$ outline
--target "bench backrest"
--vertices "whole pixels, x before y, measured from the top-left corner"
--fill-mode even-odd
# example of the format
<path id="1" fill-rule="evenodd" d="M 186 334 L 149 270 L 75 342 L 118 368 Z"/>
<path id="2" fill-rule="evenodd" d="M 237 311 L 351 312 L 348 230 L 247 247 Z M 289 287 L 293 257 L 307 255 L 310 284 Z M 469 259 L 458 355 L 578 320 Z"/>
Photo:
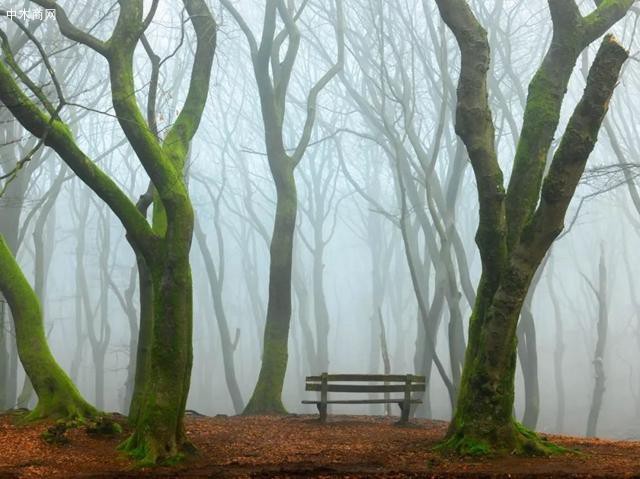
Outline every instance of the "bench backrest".
<path id="1" fill-rule="evenodd" d="M 305 391 L 366 393 L 407 392 L 416 392 L 425 391 L 426 387 L 425 376 L 411 375 L 351 374 L 332 374 L 324 373 L 318 376 L 310 376 L 306 377 Z M 383 384 L 335 384 L 346 382 L 378 382 Z"/>

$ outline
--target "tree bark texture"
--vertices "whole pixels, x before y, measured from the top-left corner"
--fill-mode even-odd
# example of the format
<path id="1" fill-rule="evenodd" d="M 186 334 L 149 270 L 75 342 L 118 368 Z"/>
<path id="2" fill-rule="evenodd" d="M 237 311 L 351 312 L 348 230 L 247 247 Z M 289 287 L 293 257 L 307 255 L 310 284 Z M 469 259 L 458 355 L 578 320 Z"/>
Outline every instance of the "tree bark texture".
<path id="1" fill-rule="evenodd" d="M 551 453 L 556 449 L 513 419 L 514 383 L 516 360 L 516 328 L 533 276 L 554 240 L 563 228 L 565 214 L 595 143 L 623 64 L 629 55 L 611 34 L 604 39 L 591 68 L 583 96 L 573 113 L 546 176 L 543 180 L 547 153 L 558 123 L 559 113 L 571 73 L 581 51 L 621 18 L 631 6 L 632 1 L 605 1 L 592 13 L 583 18 L 573 0 L 549 0 L 549 6 L 554 26 L 554 35 L 548 52 L 530 85 L 513 171 L 506 195 L 495 149 L 495 133 L 488 101 L 487 75 L 490 65 L 490 52 L 486 33 L 464 0 L 436 0 L 443 19 L 455 36 L 461 51 L 461 66 L 456 117 L 456 131 L 466 145 L 476 179 L 480 209 L 480 217 L 476 240 L 482 260 L 482 273 L 469 326 L 469 341 L 455 413 L 442 448 L 465 454 L 507 453 L 540 454 Z"/>

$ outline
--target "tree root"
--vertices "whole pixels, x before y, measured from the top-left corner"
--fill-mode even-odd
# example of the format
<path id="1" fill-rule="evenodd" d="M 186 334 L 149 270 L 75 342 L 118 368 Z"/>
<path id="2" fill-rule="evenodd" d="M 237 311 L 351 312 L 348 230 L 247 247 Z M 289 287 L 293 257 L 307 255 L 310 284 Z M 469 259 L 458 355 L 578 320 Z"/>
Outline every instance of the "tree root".
<path id="1" fill-rule="evenodd" d="M 142 433 L 135 431 L 132 435 L 119 446 L 118 450 L 124 452 L 130 457 L 136 461 L 138 467 L 150 467 L 164 465 L 168 466 L 175 465 L 181 462 L 189 455 L 194 455 L 197 451 L 194 445 L 188 440 L 177 441 L 171 437 L 164 440 L 159 440 L 155 438 L 149 433 Z"/>
<path id="2" fill-rule="evenodd" d="M 56 444 L 61 445 L 69 443 L 69 440 L 65 433 L 72 429 L 84 428 L 88 434 L 112 436 L 122 433 L 122 427 L 117 422 L 105 415 L 99 415 L 89 419 L 84 418 L 66 419 L 60 419 L 44 431 L 41 436 L 44 441 L 50 444 Z"/>
<path id="3" fill-rule="evenodd" d="M 574 452 L 553 443 L 517 422 L 513 421 L 509 426 L 498 431 L 494 429 L 486 433 L 471 431 L 469 427 L 456 430 L 448 434 L 446 438 L 434 448 L 444 454 L 467 456 L 502 456 L 507 455 L 530 456 L 542 456 L 547 457 L 551 455 Z"/>
<path id="4" fill-rule="evenodd" d="M 40 400 L 34 410 L 28 413 L 24 418 L 24 422 L 30 422 L 48 419 L 57 419 L 65 421 L 79 420 L 82 421 L 95 418 L 101 416 L 100 412 L 88 403 L 82 400 L 78 401 L 70 400 L 60 400 L 50 399 L 44 401 Z"/>

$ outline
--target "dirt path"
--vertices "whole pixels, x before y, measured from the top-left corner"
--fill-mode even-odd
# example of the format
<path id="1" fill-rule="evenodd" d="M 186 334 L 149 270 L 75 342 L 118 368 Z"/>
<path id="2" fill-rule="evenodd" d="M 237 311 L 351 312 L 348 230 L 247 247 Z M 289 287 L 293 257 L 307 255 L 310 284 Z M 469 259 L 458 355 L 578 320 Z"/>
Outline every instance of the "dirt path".
<path id="1" fill-rule="evenodd" d="M 136 469 L 129 460 L 114 450 L 122 438 L 95 438 L 80 429 L 69 433 L 70 444 L 50 446 L 39 437 L 48 425 L 15 426 L 11 416 L 0 416 L 0 478 L 130 477 L 134 476 L 163 477 L 474 477 L 640 477 L 640 442 L 594 440 L 562 436 L 549 436 L 551 440 L 569 448 L 577 448 L 582 452 L 549 458 L 452 459 L 443 457 L 431 451 L 432 445 L 443 436 L 447 424 L 443 422 L 416 420 L 411 427 L 396 427 L 391 419 L 365 416 L 335 416 L 325 425 L 318 424 L 314 416 L 188 418 L 188 434 L 199 450 L 199 454 L 176 468 Z"/>

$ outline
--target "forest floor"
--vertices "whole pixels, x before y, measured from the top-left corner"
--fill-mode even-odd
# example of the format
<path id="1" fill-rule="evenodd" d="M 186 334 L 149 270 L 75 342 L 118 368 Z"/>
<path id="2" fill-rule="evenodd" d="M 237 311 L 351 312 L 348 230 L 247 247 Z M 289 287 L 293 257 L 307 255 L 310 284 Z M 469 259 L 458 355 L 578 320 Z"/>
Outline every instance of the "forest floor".
<path id="1" fill-rule="evenodd" d="M 409 427 L 395 426 L 393 418 L 364 416 L 330 416 L 327 424 L 318 424 L 317 416 L 295 415 L 276 417 L 188 417 L 187 422 L 188 435 L 198 449 L 198 454 L 178 466 L 150 469 L 136 468 L 130 460 L 115 449 L 125 436 L 105 438 L 92 436 L 80 428 L 67 433 L 69 443 L 61 445 L 47 444 L 41 434 L 52 424 L 17 425 L 15 415 L 0 415 L 0 478 L 134 477 L 393 477 L 640 477 L 640 441 L 616 441 L 549 435 L 550 440 L 579 452 L 544 458 L 461 458 L 444 457 L 432 450 L 432 446 L 444 436 L 447 424 L 441 421 L 413 420 Z"/>

